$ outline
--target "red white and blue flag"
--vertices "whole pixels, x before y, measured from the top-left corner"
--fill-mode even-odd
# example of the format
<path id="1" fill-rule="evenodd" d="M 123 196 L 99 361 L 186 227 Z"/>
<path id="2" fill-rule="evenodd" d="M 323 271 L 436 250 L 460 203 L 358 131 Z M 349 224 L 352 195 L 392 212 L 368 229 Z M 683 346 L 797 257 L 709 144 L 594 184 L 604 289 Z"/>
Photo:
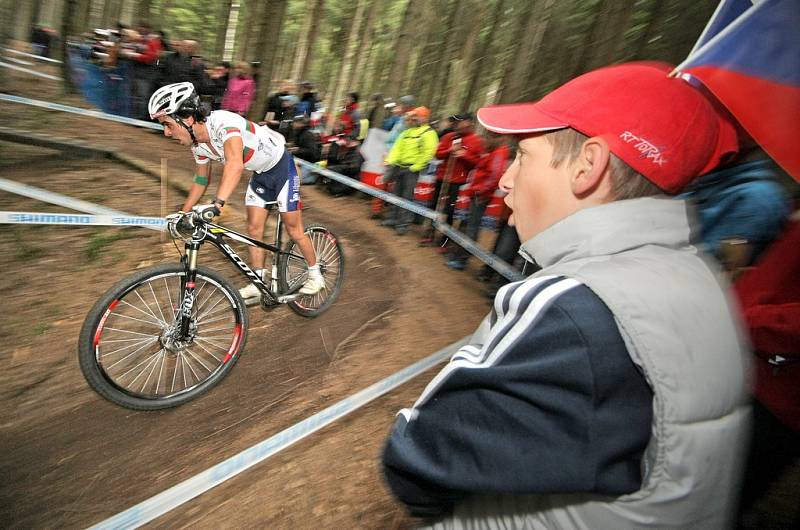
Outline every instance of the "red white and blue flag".
<path id="1" fill-rule="evenodd" d="M 676 70 L 695 77 L 718 98 L 771 157 L 796 179 L 800 181 L 800 0 L 722 0 L 690 55 Z"/>

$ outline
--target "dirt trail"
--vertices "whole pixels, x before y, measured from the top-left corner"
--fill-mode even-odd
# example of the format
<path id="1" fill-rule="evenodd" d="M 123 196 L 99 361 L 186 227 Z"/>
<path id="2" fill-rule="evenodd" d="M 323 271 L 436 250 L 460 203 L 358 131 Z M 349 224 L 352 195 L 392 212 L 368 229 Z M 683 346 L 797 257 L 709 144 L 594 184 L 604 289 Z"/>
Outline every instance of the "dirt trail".
<path id="1" fill-rule="evenodd" d="M 0 518 L 8 528 L 53 527 L 84 528 L 150 497 L 399 370 L 471 332 L 490 306 L 470 273 L 450 271 L 434 251 L 417 247 L 414 236 L 399 237 L 368 220 L 369 202 L 353 197 L 334 199 L 311 186 L 303 189 L 306 222 L 322 222 L 335 231 L 344 244 L 347 262 L 343 294 L 331 310 L 317 319 L 304 319 L 281 307 L 268 313 L 252 309 L 250 335 L 245 352 L 230 376 L 208 394 L 180 408 L 156 413 L 135 413 L 108 403 L 89 390 L 78 369 L 75 350 L 79 328 L 88 309 L 109 286 L 136 268 L 177 259 L 175 248 L 157 234 L 142 229 L 6 226 L 0 235 L 0 290 L 6 314 L 0 323 L 4 382 L 0 389 L 0 450 L 6 456 L 0 464 Z M 410 522 L 386 492 L 380 477 L 378 451 L 398 409 L 411 404 L 433 373 L 429 373 L 154 522 L 151 527 L 230 528 L 404 528 Z M 0 168 L 3 177 L 136 214 L 159 215 L 159 185 L 156 180 L 122 165 L 104 160 L 71 160 L 47 150 L 0 141 Z M 152 132 L 118 124 L 0 102 L 0 116 L 5 126 L 76 138 L 121 151 L 158 167 L 162 153 L 167 159 L 171 178 L 188 178 L 193 171 L 190 153 Z M 24 211 L 66 211 L 54 206 L 0 192 L 1 209 Z M 241 184 L 223 223 L 242 230 Z M 207 249 L 200 260 L 232 277 L 236 271 Z M 37 98 L 70 104 L 43 82 Z M 172 190 L 169 204 L 178 204 L 183 198 Z"/>

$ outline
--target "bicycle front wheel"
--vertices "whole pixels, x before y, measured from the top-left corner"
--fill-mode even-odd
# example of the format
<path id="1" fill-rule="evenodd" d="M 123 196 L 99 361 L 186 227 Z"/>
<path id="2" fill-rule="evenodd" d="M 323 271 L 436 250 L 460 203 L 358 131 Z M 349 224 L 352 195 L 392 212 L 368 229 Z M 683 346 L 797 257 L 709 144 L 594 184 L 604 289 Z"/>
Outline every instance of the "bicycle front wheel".
<path id="1" fill-rule="evenodd" d="M 219 274 L 205 268 L 198 268 L 195 282 L 194 299 L 188 334 L 184 337 L 179 333 L 181 309 L 184 299 L 185 271 L 182 265 L 160 265 L 142 271 L 116 284 L 96 303 L 87 316 L 80 334 L 78 355 L 82 371 L 89 385 L 102 396 L 118 405 L 137 410 L 153 410 L 177 406 L 199 396 L 222 380 L 231 370 L 246 342 L 248 318 L 244 303 L 235 288 Z"/>
<path id="2" fill-rule="evenodd" d="M 337 298 L 342 286 L 344 278 L 344 255 L 339 241 L 333 233 L 322 225 L 308 225 L 305 232 L 310 238 L 315 251 L 322 275 L 325 281 L 325 287 L 314 295 L 303 295 L 287 304 L 297 314 L 307 317 L 315 317 L 327 310 Z M 282 293 L 293 292 L 306 281 L 308 264 L 305 259 L 286 254 L 282 254 L 279 261 L 278 272 L 278 279 Z M 294 241 L 290 241 L 287 245 L 285 250 L 299 256 L 303 255 Z"/>

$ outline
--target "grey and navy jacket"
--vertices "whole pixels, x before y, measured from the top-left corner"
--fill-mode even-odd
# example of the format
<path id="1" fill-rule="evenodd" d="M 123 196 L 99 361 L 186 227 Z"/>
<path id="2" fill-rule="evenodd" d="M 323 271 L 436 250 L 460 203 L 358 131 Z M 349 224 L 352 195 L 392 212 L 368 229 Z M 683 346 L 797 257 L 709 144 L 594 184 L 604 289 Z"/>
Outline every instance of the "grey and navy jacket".
<path id="1" fill-rule="evenodd" d="M 725 295 L 710 265 L 689 242 L 693 234 L 685 203 L 665 197 L 617 202 L 583 210 L 554 225 L 523 245 L 523 253 L 534 256 L 543 269 L 524 281 L 508 285 L 498 293 L 493 310 L 469 342 L 431 382 L 412 408 L 400 412 L 383 453 L 384 472 L 391 490 L 414 514 L 438 517 L 427 521 L 436 529 L 726 527 L 734 507 L 750 415 L 744 386 L 747 357 Z"/>

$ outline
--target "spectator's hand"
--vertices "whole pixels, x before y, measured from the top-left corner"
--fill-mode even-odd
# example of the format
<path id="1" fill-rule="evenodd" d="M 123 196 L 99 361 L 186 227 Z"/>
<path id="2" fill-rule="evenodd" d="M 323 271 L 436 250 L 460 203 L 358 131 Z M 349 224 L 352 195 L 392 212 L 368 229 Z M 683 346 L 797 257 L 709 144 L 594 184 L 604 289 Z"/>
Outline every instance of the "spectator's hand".
<path id="1" fill-rule="evenodd" d="M 458 157 L 459 157 L 463 156 L 466 152 L 466 150 L 462 147 L 458 147 L 458 148 L 452 151 L 453 156 Z"/>

